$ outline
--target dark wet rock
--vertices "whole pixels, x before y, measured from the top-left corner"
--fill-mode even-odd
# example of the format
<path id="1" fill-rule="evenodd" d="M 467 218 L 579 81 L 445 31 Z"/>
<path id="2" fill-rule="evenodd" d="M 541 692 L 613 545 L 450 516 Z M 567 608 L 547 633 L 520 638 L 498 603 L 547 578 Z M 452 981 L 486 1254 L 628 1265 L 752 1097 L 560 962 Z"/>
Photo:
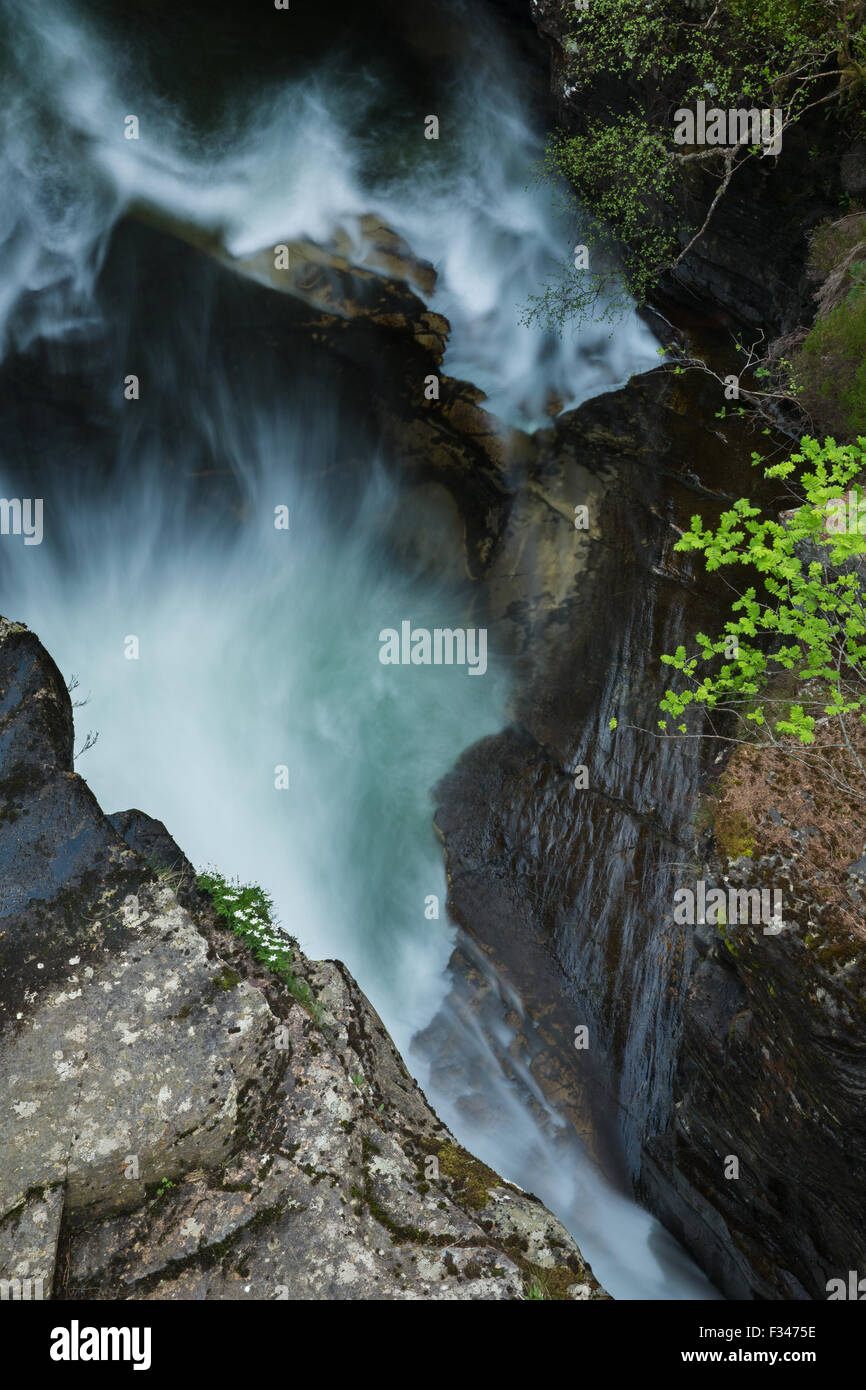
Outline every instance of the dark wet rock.
<path id="1" fill-rule="evenodd" d="M 765 798 L 751 798 L 754 842 L 749 853 L 726 859 L 717 848 L 704 872 L 708 883 L 728 889 L 769 888 L 781 892 L 783 924 L 750 921 L 701 928 L 706 943 L 683 1000 L 683 1026 L 670 1129 L 647 1143 L 642 1174 L 643 1193 L 662 1220 L 697 1257 L 722 1291 L 732 1298 L 826 1300 L 828 1281 L 866 1264 L 862 1201 L 866 1170 L 866 967 L 863 880 L 833 858 L 839 847 L 832 840 L 834 824 L 858 817 L 862 836 L 862 813 L 829 804 L 819 827 L 801 825 L 803 770 L 792 764 L 786 795 L 771 786 L 784 773 L 765 756 L 754 772 L 766 786 Z M 806 796 L 821 798 L 821 786 L 808 781 Z M 782 815 L 769 816 L 775 796 Z"/>
<path id="2" fill-rule="evenodd" d="M 521 1299 L 528 1283 L 542 1282 L 556 1298 L 605 1298 L 569 1235 L 535 1198 L 504 1182 L 458 1146 L 411 1079 L 376 1013 L 342 965 L 296 958 L 296 971 L 315 997 L 315 1020 L 287 987 L 253 960 L 244 942 L 225 931 L 193 884 L 191 866 L 161 823 L 136 810 L 106 817 L 71 765 L 71 701 L 55 666 L 32 632 L 0 619 L 0 860 L 6 892 L 0 917 L 3 993 L 0 1027 L 0 1279 L 42 1281 L 44 1296 L 98 1298 Z"/>
<path id="3" fill-rule="evenodd" d="M 73 726 L 69 696 L 58 670 L 33 634 L 20 625 L 0 620 L 0 922 L 0 1024 L 7 1026 L 69 978 L 68 956 L 75 951 L 88 965 L 129 939 L 120 909 L 129 890 L 129 855 L 123 842 L 107 824 L 89 789 L 72 771 Z"/>
<path id="4" fill-rule="evenodd" d="M 841 182 L 846 192 L 857 195 L 862 195 L 866 190 L 866 143 L 859 139 L 844 152 L 841 162 Z"/>
<path id="5" fill-rule="evenodd" d="M 441 367 L 450 328 L 446 318 L 428 309 L 420 295 L 431 291 L 436 276 L 433 267 L 415 257 L 406 243 L 371 213 L 325 247 L 308 241 L 285 243 L 288 268 L 277 268 L 274 245 L 241 260 L 228 254 L 219 238 L 143 207 L 117 231 L 105 282 L 116 272 L 128 278 L 132 264 L 147 285 L 158 284 L 165 272 L 172 276 L 174 296 L 181 292 L 178 279 L 205 281 L 213 325 L 224 323 L 231 372 L 248 370 L 256 354 L 267 352 L 267 369 L 295 376 L 319 357 L 322 379 L 334 380 L 337 363 L 344 379 L 342 385 L 400 461 L 401 479 L 444 486 L 455 499 L 465 526 L 466 567 L 475 576 L 487 565 L 507 515 L 511 492 L 511 474 L 531 447 L 526 435 L 506 428 L 483 408 L 484 393 L 472 385 L 446 376 Z M 208 253 L 214 265 L 185 249 L 183 244 Z"/>
<path id="6" fill-rule="evenodd" d="M 157 875 L 168 883 L 180 903 L 187 908 L 201 905 L 195 883 L 196 875 L 193 866 L 174 841 L 164 824 L 137 809 L 108 815 L 107 820 L 131 849 L 139 855 Z"/>
<path id="7" fill-rule="evenodd" d="M 670 546 L 695 509 L 720 504 L 709 483 L 730 474 L 732 452 L 746 443 L 735 425 L 718 435 L 711 393 L 696 385 L 690 395 L 660 371 L 582 406 L 534 436 L 535 453 L 515 493 L 506 528 L 482 585 L 499 644 L 512 650 L 515 681 L 511 727 L 468 748 L 436 790 L 436 823 L 446 849 L 450 913 L 525 1006 L 527 1023 L 521 1029 L 535 1082 L 593 1153 L 614 1176 L 637 1175 L 644 1136 L 667 1123 L 686 941 L 670 921 L 673 864 L 688 851 L 687 825 L 698 766 L 691 750 L 652 739 L 665 668 L 647 665 L 647 651 L 666 651 L 665 636 L 689 604 L 689 623 L 713 622 Z M 433 1065 L 447 1052 L 441 1036 L 427 1035 Z M 588 506 L 588 529 L 575 529 L 575 506 Z M 574 1047 L 577 1026 L 590 1029 L 589 1048 Z M 693 460 L 701 459 L 705 487 L 692 478 Z M 458 979 L 465 973 L 464 951 L 453 961 Z M 576 786 L 575 769 L 586 768 L 587 786 Z M 612 736 L 610 718 L 622 727 Z"/>
<path id="8" fill-rule="evenodd" d="M 34 636 L 23 626 L 0 618 L 0 637 L 3 641 L 4 663 L 3 699 L 0 705 L 0 752 L 4 784 L 16 775 L 46 765 L 63 772 L 73 772 L 73 723 L 65 686 L 57 668 Z"/>
<path id="9" fill-rule="evenodd" d="M 815 806 L 791 821 L 792 789 L 768 786 L 767 825 L 791 838 L 787 861 L 774 867 L 788 885 L 800 856 L 820 854 L 838 867 L 838 900 L 854 912 L 843 920 L 813 886 L 785 896 L 786 931 L 778 936 L 675 925 L 672 896 L 693 856 L 691 818 L 700 765 L 679 745 L 651 739 L 665 673 L 647 666 L 646 654 L 671 650 L 670 633 L 714 629 L 717 600 L 669 550 L 677 528 L 696 511 L 712 515 L 740 485 L 733 475 L 744 440 L 726 422 L 723 440 L 712 427 L 712 402 L 693 392 L 687 400 L 663 374 L 654 374 L 559 420 L 553 432 L 544 432 L 489 574 L 491 595 L 516 652 L 515 725 L 467 750 L 437 790 L 437 823 L 447 851 L 450 908 L 476 955 L 457 949 L 449 1010 L 418 1042 L 438 1066 L 455 1056 L 446 1017 L 470 1006 L 494 1037 L 471 972 L 481 951 L 526 1010 L 515 1026 L 543 1092 L 609 1172 L 627 1165 L 641 1195 L 727 1295 L 748 1298 L 823 1298 L 827 1280 L 865 1263 L 861 1216 L 863 1132 L 863 909 L 857 876 L 845 867 L 864 834 L 846 832 L 828 849 L 825 826 L 840 818 Z M 734 884 L 761 883 L 768 864 L 742 856 L 728 871 Z M 589 531 L 571 535 L 570 503 L 591 497 Z M 572 1035 L 580 1023 L 590 1029 L 591 1048 L 575 1050 Z M 589 772 L 588 788 L 577 790 L 572 773 L 582 763 Z M 740 1179 L 723 1176 L 727 1156 L 740 1160 Z M 607 728 L 611 714 L 620 721 L 615 738 Z"/>

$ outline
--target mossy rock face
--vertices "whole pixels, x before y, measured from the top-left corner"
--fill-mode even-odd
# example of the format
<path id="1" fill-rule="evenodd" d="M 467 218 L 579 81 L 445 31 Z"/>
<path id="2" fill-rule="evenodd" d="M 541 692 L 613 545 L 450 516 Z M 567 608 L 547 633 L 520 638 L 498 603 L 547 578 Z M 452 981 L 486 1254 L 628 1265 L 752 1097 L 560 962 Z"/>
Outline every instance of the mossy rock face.
<path id="1" fill-rule="evenodd" d="M 824 33 L 827 24 L 826 10 L 819 0 L 730 0 L 730 9 L 751 29 L 771 37 L 782 37 L 793 32 L 805 36 Z"/>
<path id="2" fill-rule="evenodd" d="M 492 1170 L 457 1145 L 447 1144 L 438 1150 L 437 1156 L 441 1175 L 453 1183 L 455 1190 L 466 1205 L 476 1209 L 481 1209 L 487 1205 L 491 1188 L 499 1187 L 501 1180 Z"/>
<path id="3" fill-rule="evenodd" d="M 866 213 L 856 212 L 835 221 L 824 221 L 811 236 L 809 267 L 811 278 L 819 282 L 817 318 L 791 359 L 791 372 L 797 397 L 822 432 L 833 435 L 839 442 L 852 442 L 866 431 Z"/>
<path id="4" fill-rule="evenodd" d="M 238 972 L 226 966 L 215 978 L 215 987 L 223 991 L 228 991 L 234 989 L 241 981 L 242 977 Z"/>
<path id="5" fill-rule="evenodd" d="M 739 812 L 727 812 L 720 810 L 713 823 L 714 837 L 720 853 L 728 860 L 734 860 L 744 857 L 751 857 L 754 852 L 754 832 L 746 816 Z"/>
<path id="6" fill-rule="evenodd" d="M 566 1266 L 549 1268 L 533 1265 L 527 1262 L 525 1267 L 528 1289 L 538 1291 L 536 1296 L 545 1301 L 569 1301 L 572 1297 L 571 1291 L 578 1281 L 573 1270 Z"/>
<path id="7" fill-rule="evenodd" d="M 793 361 L 794 376 L 799 385 L 798 396 L 805 408 L 820 421 L 822 428 L 842 442 L 852 441 L 866 432 L 866 259 L 854 263 L 850 270 L 855 281 L 843 301 L 815 323 Z"/>

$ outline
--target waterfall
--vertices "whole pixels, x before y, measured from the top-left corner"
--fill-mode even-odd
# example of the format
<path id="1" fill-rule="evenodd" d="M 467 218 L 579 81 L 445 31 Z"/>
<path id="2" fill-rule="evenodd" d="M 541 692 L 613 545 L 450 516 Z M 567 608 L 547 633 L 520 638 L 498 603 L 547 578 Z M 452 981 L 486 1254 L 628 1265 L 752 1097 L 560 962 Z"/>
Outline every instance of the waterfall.
<path id="1" fill-rule="evenodd" d="M 243 257 L 283 240 L 347 238 L 359 266 L 370 256 L 361 219 L 374 212 L 439 273 L 429 304 L 453 323 L 445 369 L 483 388 L 501 419 L 530 428 L 542 420 L 550 395 L 571 406 L 656 363 L 656 344 L 639 317 L 560 338 L 520 323 L 528 298 L 568 252 L 571 231 L 532 177 L 543 144 L 522 61 L 483 6 L 444 5 L 447 35 L 462 38 L 440 60 L 423 60 L 401 32 L 384 45 L 369 25 L 364 50 L 341 48 L 339 14 L 302 62 L 294 37 L 290 56 L 259 74 L 251 61 L 216 83 L 220 100 L 179 105 L 176 91 L 197 55 L 139 52 L 119 21 L 62 0 L 6 0 L 4 14 L 0 316 L 0 494 L 43 497 L 46 535 L 39 547 L 5 536 L 0 544 L 0 611 L 37 631 L 67 677 L 76 676 L 78 745 L 99 732 L 78 766 L 107 812 L 135 806 L 163 820 L 193 862 L 262 883 L 274 897 L 282 924 L 312 956 L 342 957 L 376 1006 L 402 1052 L 446 1003 L 455 932 L 444 917 L 425 916 L 426 901 L 446 902 L 445 873 L 431 818 L 430 790 L 466 746 L 505 723 L 509 679 L 494 650 L 482 680 L 457 667 L 386 667 L 379 661 L 380 629 L 468 625 L 473 598 L 460 566 L 460 532 L 447 508 L 421 515 L 404 497 L 393 468 L 318 354 L 284 367 L 262 351 L 240 361 L 212 300 L 214 268 L 204 252 L 191 276 L 154 278 L 162 263 L 141 258 L 124 214 L 146 207 Z M 620 1297 L 713 1297 L 713 1292 L 659 1224 L 613 1188 L 523 1075 L 507 1080 L 487 1032 L 463 1023 L 464 1063 L 481 1071 L 497 1123 L 468 1122 L 447 1090 L 422 1075 L 431 1099 L 462 1141 L 509 1178 L 536 1191 L 568 1225 L 609 1290 Z M 123 400 L 126 373 L 140 377 L 141 399 Z M 423 138 L 428 111 L 440 120 L 439 142 Z M 288 507 L 289 529 L 274 528 L 274 508 Z M 430 82 L 416 96 L 403 66 Z M 285 767 L 290 786 L 278 790 L 274 770 Z"/>

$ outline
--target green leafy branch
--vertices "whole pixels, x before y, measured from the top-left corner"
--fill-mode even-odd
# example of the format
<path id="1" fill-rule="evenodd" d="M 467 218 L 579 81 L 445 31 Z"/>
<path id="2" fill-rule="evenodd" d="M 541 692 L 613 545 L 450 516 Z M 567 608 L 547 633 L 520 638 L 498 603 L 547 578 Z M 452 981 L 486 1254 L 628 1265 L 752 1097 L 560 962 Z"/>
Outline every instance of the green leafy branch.
<path id="1" fill-rule="evenodd" d="M 854 728 L 866 725 L 866 612 L 862 587 L 866 566 L 866 494 L 860 484 L 866 470 L 866 438 L 850 446 L 804 437 L 796 454 L 763 470 L 765 476 L 796 487 L 797 506 L 777 519 L 765 516 L 749 499 L 741 498 L 710 527 L 697 514 L 674 547 L 676 551 L 701 554 L 707 572 L 720 572 L 734 593 L 729 618 L 716 636 L 697 632 L 690 650 L 684 644 L 660 659 L 681 677 L 676 688 L 668 689 L 661 701 L 660 733 L 703 737 L 706 723 L 717 733 L 712 717 L 725 716 L 741 724 L 734 742 L 761 738 L 788 751 L 816 744 L 816 730 L 832 721 L 838 741 L 822 740 L 820 754 L 824 773 L 861 799 L 865 792 L 849 781 L 852 766 L 859 777 L 866 773 Z M 843 752 L 842 770 L 826 762 L 838 749 Z M 795 694 L 775 694 L 782 676 Z"/>

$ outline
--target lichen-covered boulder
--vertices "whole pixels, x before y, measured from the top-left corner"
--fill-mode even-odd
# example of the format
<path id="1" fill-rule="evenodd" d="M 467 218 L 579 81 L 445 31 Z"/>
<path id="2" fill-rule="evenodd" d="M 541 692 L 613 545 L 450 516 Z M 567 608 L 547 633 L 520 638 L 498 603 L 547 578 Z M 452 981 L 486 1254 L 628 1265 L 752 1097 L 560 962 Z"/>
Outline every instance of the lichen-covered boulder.
<path id="1" fill-rule="evenodd" d="M 296 952 L 294 987 L 266 971 L 196 889 L 192 867 L 161 823 L 136 810 L 106 817 L 72 765 L 72 716 L 68 692 L 51 658 L 26 627 L 0 619 L 0 1277 L 45 1297 L 192 1299 L 519 1299 L 527 1295 L 581 1299 L 606 1298 L 567 1232 L 535 1198 L 510 1185 L 460 1148 L 409 1076 L 377 1014 L 341 964 L 311 962 Z"/>

